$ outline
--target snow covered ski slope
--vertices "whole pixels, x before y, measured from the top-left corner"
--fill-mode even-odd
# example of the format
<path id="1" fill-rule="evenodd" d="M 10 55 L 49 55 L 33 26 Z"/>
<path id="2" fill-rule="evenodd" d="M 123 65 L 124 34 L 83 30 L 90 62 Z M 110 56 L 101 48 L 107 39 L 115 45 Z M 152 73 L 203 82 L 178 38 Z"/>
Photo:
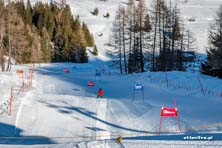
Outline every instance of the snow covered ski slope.
<path id="1" fill-rule="evenodd" d="M 39 67 L 36 65 L 33 80 L 33 88 L 25 93 L 20 99 L 19 107 L 13 111 L 13 116 L 1 115 L 0 126 L 0 130 L 7 129 L 1 136 L 14 136 L 6 138 L 0 137 L 1 147 L 24 147 L 24 145 L 31 145 L 42 148 L 44 144 L 50 147 L 58 146 L 63 147 L 67 146 L 92 147 L 120 147 L 114 140 L 119 135 L 123 136 L 122 144 L 126 147 L 134 147 L 138 145 L 141 147 L 147 147 L 147 145 L 161 147 L 161 141 L 160 145 L 156 145 L 156 140 L 161 140 L 163 145 L 189 147 L 193 142 L 195 147 L 201 146 L 221 147 L 222 133 L 221 135 L 222 123 L 221 113 L 222 97 L 206 92 L 205 97 L 202 93 L 196 77 L 200 77 L 204 87 L 216 92 L 222 90 L 221 85 L 221 80 L 196 74 L 179 72 L 171 72 L 167 75 L 169 80 L 168 87 L 164 78 L 166 73 L 151 73 L 151 80 L 150 73 L 146 73 L 137 75 L 120 75 L 115 70 L 111 70 L 103 64 L 100 65 L 103 70 L 101 80 L 95 77 L 95 71 L 99 67 L 98 63 L 92 62 L 88 64 L 68 64 L 64 63 L 54 64 L 43 64 Z M 173 100 L 176 99 L 181 125 L 181 131 L 178 130 L 177 122 L 176 118 L 164 118 L 160 136 L 158 134 L 161 106 L 173 107 Z M 133 87 L 136 82 L 143 83 L 145 99 L 143 103 L 141 91 L 135 92 L 135 100 L 132 102 Z M 190 141 L 183 138 L 188 135 L 197 136 L 203 136 L 214 139 L 200 142 Z M 97 92 L 99 88 L 103 88 L 104 92 L 104 98 L 100 99 L 96 98 Z M 88 81 L 95 81 L 95 87 L 87 87 Z M 64 68 L 68 68 L 71 72 L 67 73 L 62 72 Z M 213 82 L 213 85 L 207 85 L 209 80 Z M 4 80 L 9 82 L 10 76 Z"/>
<path id="2" fill-rule="evenodd" d="M 16 69 L 22 69 L 26 72 L 25 80 L 28 84 L 28 77 L 29 65 L 25 65 L 13 66 L 11 73 L 0 73 L 0 80 L 1 84 L 0 91 L 0 147 L 12 148 L 19 147 L 45 147 L 59 148 L 68 147 L 86 148 L 84 147 L 97 148 L 109 147 L 112 148 L 125 147 L 129 148 L 142 147 L 172 147 L 170 148 L 192 147 L 196 148 L 203 147 L 214 147 L 218 148 L 222 147 L 222 118 L 221 114 L 222 110 L 222 80 L 202 75 L 198 73 L 180 72 L 168 72 L 148 73 L 129 75 L 121 75 L 114 69 L 107 66 L 107 62 L 111 59 L 106 56 L 106 52 L 108 40 L 116 10 L 119 4 L 125 4 L 126 0 L 109 0 L 105 2 L 98 0 L 66 0 L 70 6 L 74 15 L 79 15 L 81 20 L 87 23 L 95 38 L 96 43 L 99 50 L 99 57 L 90 56 L 90 62 L 86 64 L 73 64 L 69 63 L 47 64 L 36 65 L 34 70 L 33 87 L 30 89 L 25 88 L 24 92 L 20 91 L 21 84 L 16 73 Z M 207 30 L 213 19 L 214 14 L 222 0 L 188 0 L 186 4 L 181 0 L 178 3 L 184 22 L 194 34 L 197 40 L 198 52 L 205 53 L 205 47 L 207 43 Z M 158 134 L 160 123 L 160 114 L 162 106 L 167 107 L 174 107 L 173 100 L 177 101 L 178 115 L 182 129 L 179 132 L 176 118 L 163 118 L 161 132 L 159 136 Z M 12 117 L 8 115 L 9 111 L 9 105 L 10 89 L 13 85 L 15 96 L 13 103 Z M 134 84 L 142 83 L 144 87 L 144 103 L 142 91 L 136 91 L 134 101 L 132 101 Z M 103 88 L 104 92 L 104 98 L 100 99 L 96 98 L 99 88 Z M 97 6 L 99 9 L 99 16 L 93 16 L 90 12 Z M 102 75 L 101 79 L 95 76 L 96 69 L 102 70 Z M 121 146 L 115 140 L 120 135 L 124 137 Z M 86 84 L 90 81 L 95 82 L 95 86 L 89 88 Z M 111 13 L 109 19 L 102 17 L 107 12 Z M 67 68 L 70 72 L 64 74 L 64 68 Z M 195 18 L 194 22 L 189 21 L 190 18 Z M 38 0 L 31 0 L 33 4 Z M 150 0 L 146 0 L 147 4 L 149 5 Z M 41 1 L 50 2 L 46 0 Z"/>

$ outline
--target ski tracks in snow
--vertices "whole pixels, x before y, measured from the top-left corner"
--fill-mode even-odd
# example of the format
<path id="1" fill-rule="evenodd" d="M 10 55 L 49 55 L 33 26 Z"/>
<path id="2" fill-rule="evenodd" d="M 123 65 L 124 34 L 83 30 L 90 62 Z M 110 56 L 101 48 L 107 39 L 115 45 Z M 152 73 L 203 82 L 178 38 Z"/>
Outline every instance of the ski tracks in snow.
<path id="1" fill-rule="evenodd" d="M 103 123 L 98 120 L 96 121 L 96 125 L 95 125 L 98 130 L 96 130 L 96 135 L 95 135 L 97 140 L 102 139 L 110 139 L 110 131 L 109 133 L 107 125 Z M 107 110 L 108 100 L 104 99 L 98 99 L 97 102 L 97 118 L 102 120 L 106 121 Z"/>

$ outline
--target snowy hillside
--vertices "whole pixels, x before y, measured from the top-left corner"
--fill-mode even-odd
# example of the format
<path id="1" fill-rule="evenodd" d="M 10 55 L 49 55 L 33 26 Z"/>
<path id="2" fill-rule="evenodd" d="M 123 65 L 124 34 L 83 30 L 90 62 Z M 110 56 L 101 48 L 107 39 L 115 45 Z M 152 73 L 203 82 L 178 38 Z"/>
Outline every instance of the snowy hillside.
<path id="1" fill-rule="evenodd" d="M 79 15 L 81 19 L 89 25 L 89 29 L 93 32 L 95 39 L 96 43 L 99 48 L 99 52 L 103 55 L 105 54 L 105 50 L 109 47 L 103 46 L 109 42 L 108 38 L 111 32 L 112 22 L 115 16 L 115 12 L 118 8 L 119 4 L 124 5 L 127 0 L 113 0 L 105 2 L 98 0 L 80 0 L 82 1 L 67 0 L 67 2 L 71 7 L 74 15 Z M 184 22 L 186 27 L 193 33 L 196 40 L 197 47 L 196 51 L 200 53 L 206 53 L 206 47 L 208 43 L 208 31 L 210 24 L 213 20 L 214 15 L 220 4 L 222 4 L 222 0 L 189 0 L 185 3 L 180 0 L 178 3 L 178 7 L 180 10 L 182 15 L 182 19 Z M 92 16 L 91 11 L 97 6 L 99 10 L 99 16 Z M 111 17 L 108 19 L 103 17 L 108 11 Z M 146 0 L 146 5 L 151 5 L 151 0 Z M 189 21 L 190 18 L 194 18 L 196 21 Z M 103 33 L 102 38 L 98 35 Z"/>
<path id="2" fill-rule="evenodd" d="M 30 87 L 30 65 L 13 65 L 12 72 L 0 73 L 0 148 L 21 148 L 25 147 L 36 148 L 70 148 L 116 148 L 120 147 L 133 148 L 138 147 L 145 148 L 150 147 L 185 148 L 190 147 L 195 148 L 204 147 L 218 148 L 222 147 L 222 80 L 197 73 L 187 72 L 147 72 L 142 74 L 122 75 L 115 69 L 108 67 L 108 62 L 110 58 L 106 56 L 106 43 L 111 32 L 112 22 L 115 15 L 115 11 L 120 3 L 124 5 L 127 0 L 109 0 L 106 2 L 99 0 L 66 0 L 70 6 L 74 15 L 79 15 L 81 20 L 87 23 L 95 38 L 96 44 L 99 50 L 99 56 L 95 57 L 89 53 L 89 63 L 81 64 L 66 63 L 46 64 L 36 64 L 34 68 L 34 73 L 32 81 L 32 87 Z M 198 52 L 205 53 L 208 25 L 212 22 L 214 14 L 222 0 L 188 0 L 186 4 L 181 1 L 178 4 L 184 19 L 184 23 L 188 25 L 191 31 L 195 34 L 198 45 Z M 180 125 L 179 130 L 177 117 L 164 117 L 162 121 L 162 126 L 160 131 L 160 115 L 162 107 L 174 108 L 174 100 L 175 100 L 178 113 L 178 117 Z M 90 12 L 97 6 L 99 9 L 99 16 L 93 16 Z M 97 98 L 97 93 L 100 88 L 104 90 L 104 98 Z M 143 90 L 134 90 L 134 84 L 142 84 Z M 122 143 L 118 144 L 115 139 L 120 135 L 123 137 Z M 24 70 L 23 77 L 16 72 L 16 70 Z M 107 12 L 111 13 L 109 19 L 103 17 Z M 94 82 L 95 86 L 88 86 L 88 82 Z M 101 73 L 101 77 L 95 75 L 97 70 Z M 196 18 L 193 22 L 189 21 L 190 18 Z M 33 4 L 38 0 L 30 0 Z M 93 50 L 90 47 L 86 50 Z M 10 116 L 10 107 L 12 113 Z M 46 0 L 41 1 L 50 2 Z"/>
<path id="3" fill-rule="evenodd" d="M 208 43 L 208 30 L 210 26 L 211 23 L 213 23 L 216 12 L 219 7 L 222 3 L 222 0 L 188 0 L 188 2 L 183 4 L 184 3 L 179 3 L 179 8 L 181 11 L 182 17 L 183 15 L 185 25 L 190 29 L 190 31 L 194 33 L 194 37 L 196 38 L 197 42 L 197 48 L 198 46 L 197 52 L 202 53 L 206 53 L 206 47 Z M 190 18 L 194 18 L 196 20 L 194 21 L 189 21 Z"/>
<path id="4" fill-rule="evenodd" d="M 113 20 L 115 16 L 115 12 L 120 4 L 125 5 L 128 0 L 109 0 L 105 2 L 100 0 L 66 0 L 67 4 L 69 4 L 73 13 L 75 16 L 79 15 L 81 20 L 87 23 L 90 30 L 93 34 L 100 53 L 100 58 L 106 61 L 110 59 L 105 56 L 106 49 L 110 47 L 105 46 L 109 41 L 109 36 L 111 32 L 112 24 Z M 196 39 L 196 43 L 197 47 L 196 51 L 200 53 L 206 53 L 206 47 L 208 43 L 207 39 L 208 37 L 208 30 L 213 20 L 215 13 L 218 8 L 221 3 L 222 5 L 222 0 L 187 0 L 187 2 L 183 2 L 186 0 L 178 0 L 178 7 L 182 15 L 182 19 L 188 29 L 194 34 L 194 38 Z M 99 10 L 99 16 L 94 16 L 90 13 L 97 7 Z M 153 0 L 146 0 L 146 4 L 150 6 L 152 1 Z M 110 14 L 110 18 L 103 17 L 108 11 Z M 31 0 L 32 3 L 36 3 L 38 0 Z M 46 0 L 40 0 L 46 2 L 51 2 Z M 194 21 L 190 21 L 190 19 L 194 19 Z M 98 36 L 102 33 L 102 36 Z"/>
<path id="5" fill-rule="evenodd" d="M 25 89 L 25 92 L 16 97 L 16 99 L 13 110 L 13 116 L 11 117 L 4 113 L 1 114 L 0 122 L 1 136 L 16 136 L 13 138 L 0 138 L 0 142 L 3 147 L 16 147 L 14 146 L 22 147 L 25 145 L 35 145 L 39 147 L 45 145 L 53 147 L 54 144 L 59 147 L 72 146 L 87 147 L 118 147 L 117 143 L 111 139 L 121 135 L 124 137 L 122 144 L 129 148 L 138 145 L 145 148 L 148 144 L 156 148 L 154 140 L 163 140 L 162 142 L 171 146 L 174 144 L 185 147 L 193 144 L 183 139 L 188 135 L 213 137 L 213 142 L 204 141 L 197 143 L 193 142 L 196 147 L 201 146 L 222 146 L 222 143 L 217 140 L 222 140 L 222 120 L 220 112 L 222 112 L 222 91 L 221 80 L 196 74 L 180 72 L 167 72 L 168 86 L 167 88 L 166 73 L 148 73 L 124 76 L 104 66 L 99 68 L 98 63 L 92 62 L 88 64 L 42 64 L 40 68 L 37 64 L 34 73 L 32 89 Z M 181 127 L 181 132 L 179 133 L 176 118 L 164 118 L 160 137 L 158 135 L 161 106 L 173 107 L 174 98 L 177 102 Z M 136 91 L 134 101 L 132 101 L 133 93 L 133 87 L 135 83 L 143 83 L 144 89 L 144 103 L 141 91 Z M 0 78 L 7 84 L 18 78 L 14 71 Z M 100 99 L 96 98 L 97 92 L 99 88 L 103 88 L 104 92 L 104 98 Z M 103 69 L 102 78 L 95 77 L 95 71 L 100 68 Z M 88 81 L 95 81 L 95 87 L 87 87 Z M 12 69 L 27 69 L 28 71 L 29 66 L 17 66 Z M 203 94 L 197 78 L 199 78 L 204 88 L 205 96 Z M 63 68 L 67 68 L 71 71 L 68 74 L 63 72 Z M 17 84 L 11 83 L 14 87 Z M 166 140 L 173 140 L 171 143 Z"/>

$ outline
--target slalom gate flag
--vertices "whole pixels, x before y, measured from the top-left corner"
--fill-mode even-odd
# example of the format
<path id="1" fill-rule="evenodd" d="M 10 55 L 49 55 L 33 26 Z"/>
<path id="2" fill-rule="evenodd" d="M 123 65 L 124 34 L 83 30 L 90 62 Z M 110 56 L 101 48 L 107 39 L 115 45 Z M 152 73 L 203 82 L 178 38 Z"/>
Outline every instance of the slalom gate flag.
<path id="1" fill-rule="evenodd" d="M 93 82 L 88 82 L 88 86 L 94 86 L 96 84 Z"/>
<path id="2" fill-rule="evenodd" d="M 135 90 L 143 90 L 143 84 L 135 84 L 134 89 Z"/>
<path id="3" fill-rule="evenodd" d="M 19 74 L 23 74 L 25 72 L 22 70 L 16 70 L 16 73 Z"/>
<path id="4" fill-rule="evenodd" d="M 180 123 L 180 121 L 178 117 L 178 112 L 176 106 L 176 100 L 174 100 L 174 107 L 173 108 L 169 108 L 163 107 L 161 108 L 160 121 L 160 125 L 158 134 L 160 134 L 161 130 L 162 122 L 162 118 L 165 117 L 176 117 L 178 122 L 178 128 L 181 132 Z"/>
<path id="5" fill-rule="evenodd" d="M 178 113 L 177 108 L 170 108 L 162 107 L 161 112 L 161 116 L 167 117 L 178 116 Z"/>
<path id="6" fill-rule="evenodd" d="M 65 67 L 63 71 L 66 73 L 70 72 L 68 71 L 70 70 L 66 68 Z"/>

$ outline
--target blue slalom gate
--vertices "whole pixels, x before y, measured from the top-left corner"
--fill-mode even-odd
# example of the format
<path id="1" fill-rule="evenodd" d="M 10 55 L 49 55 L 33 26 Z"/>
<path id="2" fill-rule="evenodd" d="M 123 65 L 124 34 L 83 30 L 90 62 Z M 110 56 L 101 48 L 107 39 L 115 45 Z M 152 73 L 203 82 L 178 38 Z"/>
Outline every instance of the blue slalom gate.
<path id="1" fill-rule="evenodd" d="M 134 87 L 133 91 L 132 102 L 134 101 L 135 93 L 137 91 L 138 91 L 142 92 L 143 100 L 144 103 L 144 88 L 143 84 L 135 84 Z"/>

